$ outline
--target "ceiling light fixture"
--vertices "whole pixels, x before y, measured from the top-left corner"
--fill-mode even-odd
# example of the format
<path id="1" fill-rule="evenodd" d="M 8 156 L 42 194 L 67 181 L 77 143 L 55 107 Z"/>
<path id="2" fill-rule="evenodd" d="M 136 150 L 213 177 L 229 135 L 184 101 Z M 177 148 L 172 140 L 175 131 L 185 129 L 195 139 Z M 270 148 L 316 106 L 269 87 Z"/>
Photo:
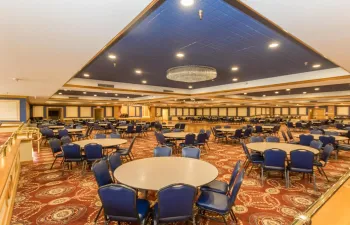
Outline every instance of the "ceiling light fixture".
<path id="1" fill-rule="evenodd" d="M 237 80 L 238 82 L 238 78 L 233 78 L 232 81 L 236 82 Z"/>
<path id="2" fill-rule="evenodd" d="M 135 72 L 137 74 L 142 74 L 142 71 L 140 69 L 136 69 Z"/>
<path id="3" fill-rule="evenodd" d="M 234 71 L 238 71 L 239 69 L 239 67 L 235 66 L 236 67 L 232 67 L 231 70 Z"/>
<path id="4" fill-rule="evenodd" d="M 278 44 L 280 43 L 274 42 L 269 44 L 269 48 L 276 48 L 280 45 Z"/>
<path id="5" fill-rule="evenodd" d="M 181 58 L 183 58 L 185 55 L 182 53 L 178 53 L 177 52 L 176 57 Z"/>
<path id="6" fill-rule="evenodd" d="M 278 94 L 280 92 L 276 91 L 275 90 L 275 94 Z"/>
<path id="7" fill-rule="evenodd" d="M 83 94 L 86 94 L 88 92 L 83 92 Z"/>
<path id="8" fill-rule="evenodd" d="M 147 84 L 147 81 L 146 80 L 142 80 L 143 85 L 144 84 Z"/>
<path id="9" fill-rule="evenodd" d="M 192 89 L 194 87 L 190 85 L 190 86 L 187 87 L 190 89 Z"/>
<path id="10" fill-rule="evenodd" d="M 112 59 L 116 59 L 117 58 L 116 55 L 110 54 L 109 53 L 108 58 Z"/>
<path id="11" fill-rule="evenodd" d="M 320 88 L 316 88 L 313 90 L 317 91 L 321 89 Z"/>
<path id="12" fill-rule="evenodd" d="M 98 95 L 94 94 L 95 97 Z"/>
<path id="13" fill-rule="evenodd" d="M 290 91 L 292 89 L 286 89 L 286 91 Z"/>
<path id="14" fill-rule="evenodd" d="M 217 77 L 217 72 L 215 68 L 205 66 L 195 65 L 186 65 L 188 66 L 184 66 L 174 67 L 167 70 L 167 76 L 166 74 L 167 79 L 175 81 L 185 82 L 188 83 L 192 83 L 211 80 Z"/>
<path id="15" fill-rule="evenodd" d="M 104 92 L 106 94 L 109 92 Z"/>
<path id="16" fill-rule="evenodd" d="M 263 95 L 263 97 L 266 97 L 266 95 Z"/>
<path id="17" fill-rule="evenodd" d="M 194 4 L 194 0 L 181 0 L 181 4 L 186 7 L 191 6 Z"/>
<path id="18" fill-rule="evenodd" d="M 84 73 L 83 76 L 86 77 L 90 77 L 90 75 L 86 73 Z"/>
<path id="19" fill-rule="evenodd" d="M 115 94 L 115 96 L 118 96 L 118 94 Z"/>
<path id="20" fill-rule="evenodd" d="M 306 94 L 308 92 L 303 92 L 303 94 Z"/>
<path id="21" fill-rule="evenodd" d="M 321 64 L 315 64 L 311 67 L 316 68 L 322 67 L 321 66 Z"/>
<path id="22" fill-rule="evenodd" d="M 57 94 L 62 95 L 62 93 L 60 92 Z"/>
<path id="23" fill-rule="evenodd" d="M 129 98 L 129 96 L 126 97 Z"/>
<path id="24" fill-rule="evenodd" d="M 247 93 L 244 93 L 244 95 L 247 95 Z"/>

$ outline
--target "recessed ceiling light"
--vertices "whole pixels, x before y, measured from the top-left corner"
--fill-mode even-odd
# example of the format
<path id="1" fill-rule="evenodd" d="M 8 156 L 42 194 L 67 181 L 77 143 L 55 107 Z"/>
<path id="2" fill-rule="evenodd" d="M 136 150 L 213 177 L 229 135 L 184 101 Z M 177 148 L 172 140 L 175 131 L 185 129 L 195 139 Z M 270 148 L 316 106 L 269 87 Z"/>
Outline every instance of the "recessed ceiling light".
<path id="1" fill-rule="evenodd" d="M 296 105 L 299 106 L 299 104 Z"/>
<path id="2" fill-rule="evenodd" d="M 190 89 L 192 89 L 194 87 L 190 85 L 190 86 L 187 87 Z"/>
<path id="3" fill-rule="evenodd" d="M 104 92 L 106 94 L 109 92 Z"/>
<path id="4" fill-rule="evenodd" d="M 238 82 L 238 78 L 233 78 L 232 81 L 236 82 L 237 80 Z"/>
<path id="5" fill-rule="evenodd" d="M 85 77 L 89 77 L 90 75 L 86 73 L 84 73 L 83 76 Z"/>
<path id="6" fill-rule="evenodd" d="M 109 53 L 108 58 L 112 59 L 116 59 L 116 55 L 112 54 L 110 54 Z"/>
<path id="7" fill-rule="evenodd" d="M 315 64 L 311 67 L 316 68 L 322 67 L 321 66 L 321 64 Z"/>
<path id="8" fill-rule="evenodd" d="M 129 96 L 126 97 L 129 98 Z"/>
<path id="9" fill-rule="evenodd" d="M 136 72 L 134 73 L 138 74 L 142 74 L 142 71 L 138 69 L 134 71 Z"/>
<path id="10" fill-rule="evenodd" d="M 118 96 L 118 94 L 115 94 L 115 96 Z"/>
<path id="11" fill-rule="evenodd" d="M 275 105 L 278 106 L 280 105 Z"/>
<path id="12" fill-rule="evenodd" d="M 276 91 L 275 90 L 275 94 L 278 94 L 280 92 Z"/>
<path id="13" fill-rule="evenodd" d="M 238 71 L 239 69 L 239 67 L 235 66 L 236 67 L 232 67 L 231 70 L 234 71 Z"/>
<path id="14" fill-rule="evenodd" d="M 263 95 L 263 97 L 266 97 L 266 95 Z"/>
<path id="15" fill-rule="evenodd" d="M 147 81 L 146 80 L 142 80 L 143 85 L 144 84 L 147 84 Z"/>
<path id="16" fill-rule="evenodd" d="M 62 95 L 62 93 L 60 92 L 57 94 Z"/>
<path id="17" fill-rule="evenodd" d="M 280 43 L 274 42 L 269 44 L 269 48 L 276 48 L 280 45 L 278 44 Z"/>
<path id="18" fill-rule="evenodd" d="M 214 99 L 211 99 L 212 102 Z"/>
<path id="19" fill-rule="evenodd" d="M 181 58 L 183 58 L 185 56 L 184 53 L 178 53 L 177 52 L 176 57 Z"/>
<path id="20" fill-rule="evenodd" d="M 96 97 L 98 95 L 95 94 L 94 96 Z"/>
<path id="21" fill-rule="evenodd" d="M 313 90 L 317 91 L 321 89 L 320 88 L 316 88 Z"/>
<path id="22" fill-rule="evenodd" d="M 67 89 L 64 89 L 64 91 L 67 91 Z"/>
<path id="23" fill-rule="evenodd" d="M 303 92 L 303 94 L 306 94 L 308 92 Z"/>
<path id="24" fill-rule="evenodd" d="M 83 92 L 83 94 L 86 94 L 88 92 Z"/>
<path id="25" fill-rule="evenodd" d="M 290 91 L 292 89 L 286 89 L 286 91 Z"/>
<path id="26" fill-rule="evenodd" d="M 194 0 L 181 0 L 181 3 L 182 5 L 187 7 L 193 5 L 194 4 Z"/>

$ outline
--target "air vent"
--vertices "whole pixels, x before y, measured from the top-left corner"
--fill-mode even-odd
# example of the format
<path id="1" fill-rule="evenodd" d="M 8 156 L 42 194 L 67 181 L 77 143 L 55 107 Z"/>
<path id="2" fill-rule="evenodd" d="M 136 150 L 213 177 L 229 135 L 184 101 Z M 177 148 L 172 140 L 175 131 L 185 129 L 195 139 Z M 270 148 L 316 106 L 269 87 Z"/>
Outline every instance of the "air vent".
<path id="1" fill-rule="evenodd" d="M 69 99 L 79 99 L 79 97 L 69 97 Z"/>
<path id="2" fill-rule="evenodd" d="M 174 92 L 175 91 L 169 90 L 163 90 L 163 92 L 170 93 Z"/>
<path id="3" fill-rule="evenodd" d="M 98 87 L 103 87 L 114 88 L 114 85 L 106 84 L 98 84 Z"/>

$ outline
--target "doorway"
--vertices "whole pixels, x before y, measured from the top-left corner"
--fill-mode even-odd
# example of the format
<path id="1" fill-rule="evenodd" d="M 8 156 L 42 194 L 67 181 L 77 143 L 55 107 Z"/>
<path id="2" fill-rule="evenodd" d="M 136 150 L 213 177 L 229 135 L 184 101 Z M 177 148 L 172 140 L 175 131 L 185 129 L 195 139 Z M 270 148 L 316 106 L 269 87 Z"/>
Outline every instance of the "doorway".
<path id="1" fill-rule="evenodd" d="M 162 120 L 164 121 L 168 121 L 169 115 L 168 109 L 162 109 Z"/>
<path id="2" fill-rule="evenodd" d="M 63 118 L 62 109 L 63 108 L 53 108 L 49 107 L 51 108 L 47 108 L 47 118 L 53 120 L 59 120 Z"/>
<path id="3" fill-rule="evenodd" d="M 97 120 L 102 120 L 104 116 L 104 112 L 102 108 L 94 108 L 94 119 Z"/>

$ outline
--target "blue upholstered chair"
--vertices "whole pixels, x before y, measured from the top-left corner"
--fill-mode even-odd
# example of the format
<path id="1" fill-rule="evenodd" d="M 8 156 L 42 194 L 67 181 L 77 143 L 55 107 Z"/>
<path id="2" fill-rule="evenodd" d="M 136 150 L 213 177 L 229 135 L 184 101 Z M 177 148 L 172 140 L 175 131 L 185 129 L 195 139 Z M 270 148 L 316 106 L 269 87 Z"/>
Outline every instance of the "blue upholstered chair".
<path id="1" fill-rule="evenodd" d="M 198 215 L 201 216 L 205 216 L 205 211 L 213 212 L 218 214 L 222 217 L 223 221 L 220 220 L 220 222 L 225 222 L 223 223 L 227 224 L 225 217 L 228 213 L 230 215 L 232 220 L 236 223 L 238 222 L 236 217 L 232 209 L 233 206 L 241 186 L 243 179 L 244 175 L 244 171 L 240 172 L 229 196 L 227 195 L 222 194 L 210 191 L 206 191 L 202 192 L 198 199 L 196 204 L 198 208 Z M 210 217 L 211 218 L 215 219 L 216 218 Z"/>
<path id="2" fill-rule="evenodd" d="M 236 131 L 235 129 L 235 134 L 231 136 L 229 136 L 227 137 L 233 140 L 231 141 L 239 141 L 242 136 L 242 129 L 237 129 Z"/>
<path id="3" fill-rule="evenodd" d="M 58 136 L 60 139 L 65 136 L 69 136 L 69 133 L 67 129 L 61 129 L 63 130 L 58 130 Z"/>
<path id="4" fill-rule="evenodd" d="M 104 211 L 105 219 L 105 225 L 112 221 L 124 222 L 128 222 L 140 224 L 146 224 L 149 215 L 150 209 L 150 204 L 147 200 L 143 199 L 137 199 L 137 191 L 125 185 L 119 184 L 111 184 L 100 187 L 98 190 L 98 193 L 101 200 Z"/>
<path id="5" fill-rule="evenodd" d="M 261 136 L 251 136 L 250 139 L 250 143 L 260 142 L 264 142 L 264 138 Z"/>
<path id="6" fill-rule="evenodd" d="M 299 144 L 299 141 L 294 140 L 294 138 L 290 130 L 288 128 L 287 133 L 289 139 L 289 143 L 294 144 Z"/>
<path id="7" fill-rule="evenodd" d="M 122 165 L 122 161 L 120 155 L 120 153 L 116 152 L 115 152 L 110 155 L 109 154 L 108 160 L 110 168 L 110 169 L 112 173 L 113 174 L 116 169 L 120 166 Z M 114 180 L 114 177 L 113 178 Z"/>
<path id="8" fill-rule="evenodd" d="M 251 168 L 248 173 L 248 175 L 249 175 L 252 169 L 255 165 L 261 166 L 263 164 L 264 160 L 263 156 L 260 154 L 250 154 L 250 153 L 245 143 L 243 142 L 241 142 L 243 150 L 246 156 L 246 159 L 243 165 L 245 169 L 248 169 L 249 165 L 252 164 Z"/>
<path id="9" fill-rule="evenodd" d="M 267 137 L 266 138 L 266 142 L 276 142 L 276 143 L 280 142 L 280 141 L 279 137 L 273 136 L 269 136 Z"/>
<path id="10" fill-rule="evenodd" d="M 80 146 L 76 144 L 72 143 L 70 143 L 62 146 L 63 154 L 64 155 L 63 168 L 62 173 L 64 173 L 65 164 L 71 167 L 72 167 L 72 163 L 74 162 L 78 163 L 83 161 L 83 158 L 81 154 Z"/>
<path id="11" fill-rule="evenodd" d="M 264 182 L 264 171 L 271 171 L 269 170 L 281 171 L 283 174 L 286 180 L 286 186 L 288 186 L 287 182 L 286 168 L 285 164 L 286 158 L 286 152 L 282 150 L 278 149 L 267 149 L 269 150 L 265 150 L 263 154 L 264 158 L 264 162 L 262 163 L 261 170 L 261 177 L 262 185 Z"/>
<path id="12" fill-rule="evenodd" d="M 119 133 L 111 133 L 110 136 L 110 138 L 114 139 L 118 139 L 122 137 L 121 136 Z"/>
<path id="13" fill-rule="evenodd" d="M 324 175 L 326 178 L 328 182 L 329 180 L 323 168 L 326 166 L 328 161 L 331 154 L 334 149 L 333 145 L 331 144 L 329 144 L 325 146 L 319 159 L 319 160 L 314 162 L 314 167 L 315 165 L 321 175 Z"/>
<path id="14" fill-rule="evenodd" d="M 88 164 L 91 164 L 97 160 L 102 159 L 103 157 L 103 150 L 102 145 L 100 145 L 95 143 L 91 143 L 84 146 L 85 155 L 85 159 L 83 165 L 83 171 L 87 170 L 86 169 L 86 165 Z"/>
<path id="15" fill-rule="evenodd" d="M 310 131 L 310 134 L 323 134 L 322 130 L 316 129 L 314 129 Z"/>
<path id="16" fill-rule="evenodd" d="M 132 160 L 134 156 L 133 157 L 132 150 L 133 146 L 136 139 L 136 137 L 134 137 L 131 142 L 131 143 L 128 148 L 124 149 L 117 149 L 117 152 L 120 153 L 121 156 L 125 157 L 126 160 L 129 160 L 130 158 L 130 162 Z"/>
<path id="17" fill-rule="evenodd" d="M 300 139 L 299 143 L 300 145 L 309 146 L 310 146 L 310 144 L 314 138 L 312 135 L 302 134 L 299 136 L 299 141 Z"/>
<path id="18" fill-rule="evenodd" d="M 197 140 L 195 142 L 195 146 L 196 146 L 200 147 L 198 148 L 203 147 L 204 151 L 205 150 L 205 146 L 207 138 L 207 134 L 205 133 L 199 133 L 197 136 Z"/>
<path id="19" fill-rule="evenodd" d="M 255 128 L 255 133 L 259 134 L 263 133 L 263 129 L 262 126 L 258 125 L 256 125 Z"/>
<path id="20" fill-rule="evenodd" d="M 62 158 L 62 160 L 64 156 L 61 148 L 61 142 L 60 140 L 56 138 L 53 138 L 49 140 L 49 144 L 53 155 L 55 158 L 50 168 L 51 169 L 52 169 L 55 162 L 56 162 L 57 158 Z"/>
<path id="21" fill-rule="evenodd" d="M 156 140 L 157 138 L 158 145 L 165 145 L 173 148 L 174 146 L 175 148 L 175 143 L 171 142 L 170 140 L 166 140 L 164 136 L 161 132 L 155 132 Z"/>
<path id="22" fill-rule="evenodd" d="M 200 149 L 195 147 L 184 147 L 182 150 L 182 155 L 183 157 L 192 158 L 199 159 L 200 157 Z"/>
<path id="23" fill-rule="evenodd" d="M 154 148 L 154 157 L 168 157 L 172 155 L 172 148 L 171 148 L 167 146 L 158 146 Z"/>
<path id="24" fill-rule="evenodd" d="M 294 150 L 290 152 L 290 163 L 288 164 L 287 171 L 288 187 L 289 185 L 289 176 L 290 172 L 295 172 L 312 174 L 313 178 L 314 188 L 316 191 L 316 178 L 313 170 L 314 160 L 314 153 L 310 151 L 299 149 L 301 150 Z"/>
<path id="25" fill-rule="evenodd" d="M 233 170 L 231 176 L 229 183 L 223 182 L 224 181 L 215 180 L 205 185 L 201 186 L 200 190 L 203 191 L 211 191 L 216 192 L 222 194 L 228 194 L 229 190 L 231 190 L 239 171 L 240 171 L 241 165 L 241 161 L 238 161 L 235 165 Z"/>
<path id="26" fill-rule="evenodd" d="M 188 133 L 190 134 L 186 134 L 185 139 L 186 140 L 182 143 L 180 143 L 180 147 L 190 146 L 194 146 L 195 145 L 196 135 L 192 133 Z"/>
<path id="27" fill-rule="evenodd" d="M 70 137 L 68 136 L 64 136 L 61 138 L 61 141 L 62 145 L 68 144 L 73 142 L 72 141 Z"/>
<path id="28" fill-rule="evenodd" d="M 158 202 L 154 206 L 154 211 L 153 216 L 154 224 L 159 224 L 163 223 L 167 224 L 169 223 L 185 221 L 192 220 L 193 224 L 195 224 L 195 216 L 193 210 L 193 206 L 195 199 L 197 190 L 196 187 L 184 184 L 172 184 L 163 188 L 158 191 L 157 196 Z"/>
<path id="29" fill-rule="evenodd" d="M 95 134 L 94 137 L 94 139 L 106 139 L 106 134 Z"/>

